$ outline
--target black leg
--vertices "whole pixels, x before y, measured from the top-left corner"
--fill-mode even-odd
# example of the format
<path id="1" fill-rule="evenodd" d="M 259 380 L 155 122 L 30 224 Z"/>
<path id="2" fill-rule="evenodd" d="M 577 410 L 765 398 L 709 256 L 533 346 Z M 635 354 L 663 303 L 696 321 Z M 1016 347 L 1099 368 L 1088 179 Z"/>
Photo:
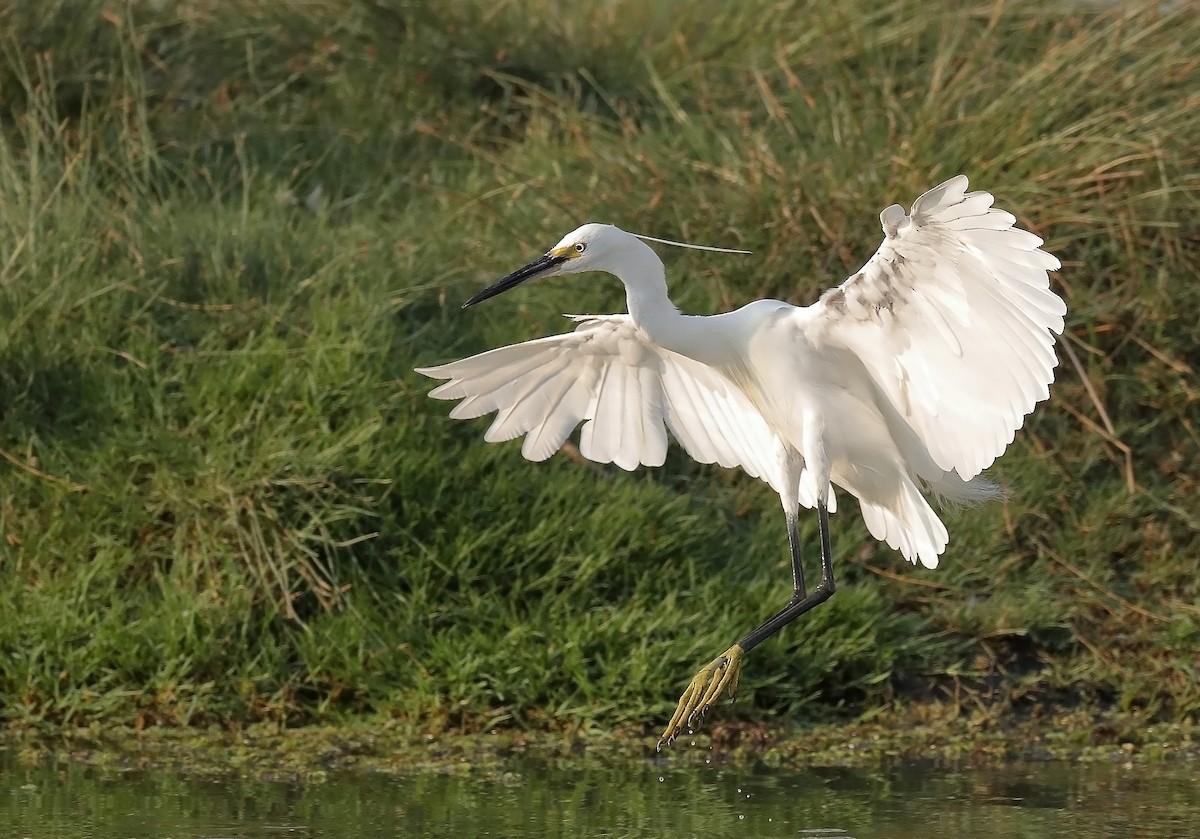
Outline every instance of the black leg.
<path id="1" fill-rule="evenodd" d="M 835 592 L 827 510 L 823 501 L 818 503 L 822 578 L 811 594 L 806 593 L 800 559 L 799 541 L 794 514 L 788 517 L 789 537 L 793 560 L 794 592 L 789 604 L 768 619 L 739 642 L 700 670 L 686 689 L 657 746 L 659 750 L 673 742 L 685 727 L 694 728 L 723 693 L 735 694 L 745 653 L 808 611 L 827 600 Z"/>
<path id="2" fill-rule="evenodd" d="M 793 594 L 793 600 L 806 598 L 806 592 L 802 562 L 802 553 L 798 530 L 798 518 L 796 510 L 785 511 L 791 557 L 794 587 Z"/>
<path id="3" fill-rule="evenodd" d="M 785 607 L 765 621 L 741 640 L 738 645 L 747 652 L 808 611 L 826 601 L 835 592 L 828 522 L 828 512 L 824 502 L 818 502 L 818 509 L 822 575 L 819 583 L 810 595 L 804 592 L 802 570 L 798 572 L 797 551 L 793 552 L 795 582 L 796 586 L 792 599 Z"/>

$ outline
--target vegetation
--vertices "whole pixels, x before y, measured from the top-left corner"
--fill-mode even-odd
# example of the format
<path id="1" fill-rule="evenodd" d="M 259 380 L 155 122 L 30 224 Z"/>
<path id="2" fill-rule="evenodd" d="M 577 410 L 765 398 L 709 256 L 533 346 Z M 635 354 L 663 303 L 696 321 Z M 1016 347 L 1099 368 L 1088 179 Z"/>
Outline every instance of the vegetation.
<path id="1" fill-rule="evenodd" d="M 825 720 L 940 703 L 992 719 L 1058 706 L 1109 707 L 1180 723 L 1200 713 L 1200 512 L 1196 466 L 1200 461 L 1200 16 L 1190 4 L 839 2 L 472 2 L 77 2 L 14 4 L 0 18 L 0 711 L 10 724 L 42 727 L 331 723 L 361 714 L 430 729 L 659 727 L 696 666 L 727 646 L 788 594 L 786 541 L 775 498 L 765 484 L 673 454 L 664 468 L 628 474 L 561 455 L 538 467 L 522 461 L 517 444 L 484 445 L 483 422 L 451 422 L 412 368 L 565 328 L 559 312 L 620 310 L 620 285 L 601 276 L 544 284 L 464 314 L 458 302 L 591 218 L 662 236 L 753 248 L 754 257 L 665 252 L 675 298 L 686 311 L 710 312 L 770 294 L 803 303 L 856 269 L 879 242 L 878 211 L 962 170 L 1045 239 L 1065 265 L 1054 280 L 1071 308 L 1058 382 L 992 473 L 1010 492 L 1006 503 L 946 514 L 953 541 L 936 573 L 913 567 L 868 537 L 851 501 L 834 520 L 839 594 L 749 658 L 739 701 L 721 720 Z"/>

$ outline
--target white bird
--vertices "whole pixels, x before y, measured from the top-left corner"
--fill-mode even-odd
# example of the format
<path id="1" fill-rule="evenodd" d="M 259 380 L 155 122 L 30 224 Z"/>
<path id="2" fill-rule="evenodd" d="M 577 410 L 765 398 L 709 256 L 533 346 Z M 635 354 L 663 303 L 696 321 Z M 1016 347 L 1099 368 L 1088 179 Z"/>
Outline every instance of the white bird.
<path id="1" fill-rule="evenodd" d="M 997 498 L 1000 490 L 979 475 L 1002 453 L 1037 402 L 1047 399 L 1055 365 L 1054 336 L 1064 329 L 1065 302 L 1049 288 L 1048 272 L 1061 264 L 985 192 L 966 192 L 968 179 L 959 174 L 919 197 L 908 215 L 896 204 L 880 213 L 885 240 L 864 266 L 809 307 L 761 299 L 728 314 L 685 316 L 668 299 L 663 262 L 639 237 L 609 225 L 588 223 L 570 233 L 544 255 L 473 296 L 463 306 L 471 306 L 535 278 L 595 271 L 613 273 L 625 285 L 629 314 L 574 316 L 575 331 L 512 345 L 418 372 L 445 381 L 430 396 L 459 401 L 449 416 L 462 419 L 498 412 L 484 439 L 493 443 L 525 435 L 521 453 L 532 462 L 549 458 L 583 420 L 579 451 L 586 459 L 627 469 L 664 463 L 668 430 L 696 461 L 743 469 L 778 492 L 786 518 L 793 571 L 793 596 L 783 608 L 698 672 L 683 695 L 658 748 L 699 723 L 724 691 L 735 692 L 745 653 L 835 592 L 827 513 L 836 511 L 835 485 L 856 497 L 869 532 L 911 561 L 934 569 L 948 542 L 947 530 L 925 496 L 968 503 Z M 797 526 L 800 506 L 818 509 L 822 578 L 813 590 L 806 589 Z"/>

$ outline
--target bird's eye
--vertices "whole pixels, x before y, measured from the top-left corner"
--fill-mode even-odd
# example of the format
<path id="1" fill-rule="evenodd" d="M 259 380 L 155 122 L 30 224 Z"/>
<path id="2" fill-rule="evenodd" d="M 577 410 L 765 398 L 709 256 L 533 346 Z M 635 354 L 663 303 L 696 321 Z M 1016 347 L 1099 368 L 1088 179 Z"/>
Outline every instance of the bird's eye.
<path id="1" fill-rule="evenodd" d="M 577 254 L 582 254 L 586 249 L 586 243 L 581 242 L 574 244 L 574 249 Z"/>

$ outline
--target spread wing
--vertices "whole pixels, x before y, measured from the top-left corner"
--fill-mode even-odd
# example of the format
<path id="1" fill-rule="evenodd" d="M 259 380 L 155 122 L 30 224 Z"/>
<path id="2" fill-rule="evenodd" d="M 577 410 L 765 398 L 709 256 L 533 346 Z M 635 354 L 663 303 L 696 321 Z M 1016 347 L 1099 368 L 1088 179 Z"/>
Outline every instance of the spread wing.
<path id="1" fill-rule="evenodd" d="M 640 465 L 659 466 L 665 461 L 668 429 L 696 461 L 740 468 L 781 491 L 782 444 L 744 394 L 720 372 L 651 343 L 626 315 L 575 317 L 580 322 L 575 331 L 497 349 L 437 367 L 417 368 L 417 372 L 446 381 L 429 394 L 435 398 L 460 401 L 449 415 L 464 420 L 496 411 L 497 415 L 484 437 L 491 443 L 525 436 L 521 454 L 531 461 L 542 461 L 558 450 L 581 421 L 580 453 L 590 460 L 631 470 Z"/>
<path id="2" fill-rule="evenodd" d="M 896 204 L 880 213 L 885 239 L 875 254 L 856 274 L 825 294 L 809 311 L 813 338 L 849 349 L 861 358 L 881 390 L 908 421 L 940 467 L 969 480 L 999 457 L 1036 403 L 1047 398 L 1057 360 L 1052 344 L 1064 327 L 1065 303 L 1049 287 L 1048 271 L 1059 268 L 1059 260 L 1040 249 L 1042 239 L 1016 227 L 1013 215 L 992 207 L 993 196 L 985 192 L 966 192 L 968 179 L 960 174 L 917 198 L 909 216 Z"/>

